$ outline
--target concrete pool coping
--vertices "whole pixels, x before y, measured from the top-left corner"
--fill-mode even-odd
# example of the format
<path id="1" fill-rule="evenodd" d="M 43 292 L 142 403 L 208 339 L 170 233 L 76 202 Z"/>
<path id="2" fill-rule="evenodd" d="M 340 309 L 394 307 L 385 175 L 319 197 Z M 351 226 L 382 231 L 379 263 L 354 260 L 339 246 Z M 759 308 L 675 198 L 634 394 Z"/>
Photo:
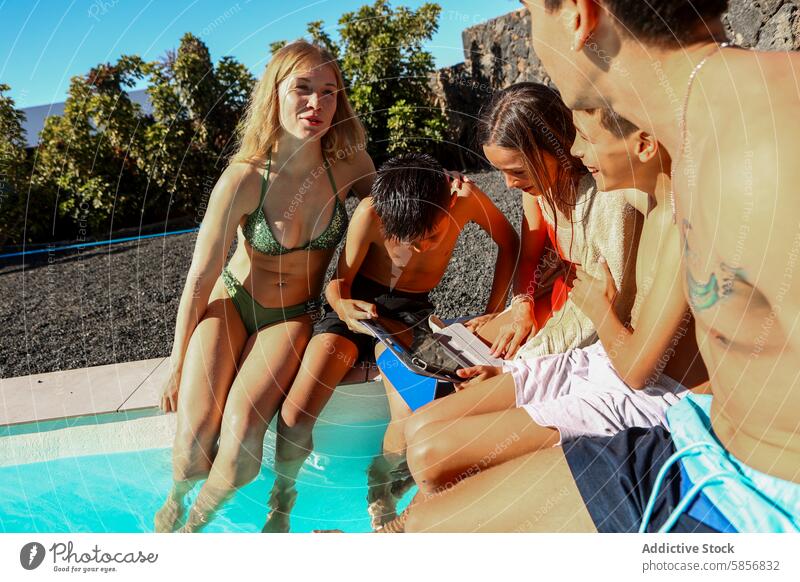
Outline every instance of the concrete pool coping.
<path id="1" fill-rule="evenodd" d="M 94 367 L 54 372 L 0 380 L 0 426 L 42 421 L 86 415 L 113 412 L 158 406 L 158 394 L 167 374 L 166 357 L 146 360 L 112 364 Z"/>
<path id="2" fill-rule="evenodd" d="M 4 426 L 97 414 L 137 410 L 158 407 L 162 388 L 167 378 L 168 370 L 167 357 L 120 363 L 87 368 L 46 373 L 0 380 L 0 427 Z M 378 377 L 377 367 L 359 364 L 344 379 L 340 386 L 373 381 Z"/>
<path id="3" fill-rule="evenodd" d="M 147 360 L 0 380 L 0 429 L 5 429 L 7 436 L 0 437 L 0 467 L 47 461 L 58 458 L 134 451 L 172 446 L 176 423 L 176 414 L 162 414 L 158 409 L 161 390 L 167 374 L 166 358 Z M 363 366 L 354 369 L 337 388 L 328 405 L 320 416 L 317 426 L 385 422 L 388 418 L 388 406 L 382 383 L 377 381 L 377 368 Z"/>

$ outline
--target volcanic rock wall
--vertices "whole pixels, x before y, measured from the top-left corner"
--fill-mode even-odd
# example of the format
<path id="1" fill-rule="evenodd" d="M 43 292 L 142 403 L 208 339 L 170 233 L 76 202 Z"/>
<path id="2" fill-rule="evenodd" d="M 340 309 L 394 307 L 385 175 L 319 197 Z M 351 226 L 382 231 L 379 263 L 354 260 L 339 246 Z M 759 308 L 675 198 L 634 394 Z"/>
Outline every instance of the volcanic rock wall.
<path id="1" fill-rule="evenodd" d="M 438 104 L 448 116 L 451 143 L 444 156 L 452 167 L 475 167 L 482 163 L 475 149 L 476 118 L 482 104 L 486 102 L 495 90 L 520 81 L 537 81 L 549 83 L 549 79 L 529 43 L 530 17 L 526 9 L 521 9 L 465 29 L 462 34 L 465 59 L 463 63 L 437 71 L 430 79 Z M 729 36 L 737 45 L 767 50 L 800 50 L 800 0 L 731 0 L 729 9 L 722 19 Z"/>

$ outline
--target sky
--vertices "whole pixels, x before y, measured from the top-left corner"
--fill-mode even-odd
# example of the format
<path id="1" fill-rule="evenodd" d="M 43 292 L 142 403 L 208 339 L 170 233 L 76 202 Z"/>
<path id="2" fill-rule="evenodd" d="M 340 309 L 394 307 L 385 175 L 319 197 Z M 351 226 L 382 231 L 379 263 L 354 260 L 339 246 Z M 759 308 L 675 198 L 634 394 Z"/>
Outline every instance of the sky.
<path id="1" fill-rule="evenodd" d="M 0 82 L 11 86 L 10 95 L 21 108 L 64 101 L 71 76 L 84 73 L 100 62 L 115 62 L 121 54 L 137 54 L 146 60 L 155 60 L 168 50 L 176 48 L 182 35 L 191 31 L 208 45 L 213 61 L 229 55 L 244 63 L 255 75 L 261 72 L 269 57 L 269 43 L 279 40 L 290 40 L 304 36 L 308 21 L 324 20 L 326 30 L 335 38 L 338 19 L 344 12 L 353 11 L 373 0 L 33 0 L 0 0 Z M 464 61 L 461 33 L 464 29 L 519 8 L 518 0 L 440 0 L 441 12 L 438 32 L 426 47 L 434 55 L 438 68 Z M 424 0 L 393 0 L 390 5 L 418 8 Z"/>

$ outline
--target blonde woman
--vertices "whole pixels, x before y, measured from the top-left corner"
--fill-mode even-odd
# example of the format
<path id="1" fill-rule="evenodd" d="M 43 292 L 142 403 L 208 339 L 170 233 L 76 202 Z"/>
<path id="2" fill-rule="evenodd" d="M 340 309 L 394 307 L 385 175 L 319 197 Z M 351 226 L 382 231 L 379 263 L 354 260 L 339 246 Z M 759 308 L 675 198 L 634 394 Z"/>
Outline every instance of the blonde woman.
<path id="1" fill-rule="evenodd" d="M 212 192 L 198 238 L 180 304 L 170 362 L 171 373 L 162 398 L 162 409 L 179 414 L 173 452 L 173 486 L 165 503 L 155 517 L 155 531 L 176 531 L 184 520 L 184 498 L 198 480 L 206 479 L 180 531 L 199 531 L 223 502 L 259 474 L 265 431 L 291 385 L 312 332 L 312 317 L 319 309 L 319 299 L 327 267 L 348 223 L 343 200 L 351 188 L 361 197 L 369 193 L 375 168 L 364 148 L 365 134 L 347 99 L 340 70 L 328 51 L 301 40 L 284 46 L 273 57 L 253 93 L 242 127 L 239 149 Z M 226 266 L 226 259 L 235 234 L 238 246 Z"/>

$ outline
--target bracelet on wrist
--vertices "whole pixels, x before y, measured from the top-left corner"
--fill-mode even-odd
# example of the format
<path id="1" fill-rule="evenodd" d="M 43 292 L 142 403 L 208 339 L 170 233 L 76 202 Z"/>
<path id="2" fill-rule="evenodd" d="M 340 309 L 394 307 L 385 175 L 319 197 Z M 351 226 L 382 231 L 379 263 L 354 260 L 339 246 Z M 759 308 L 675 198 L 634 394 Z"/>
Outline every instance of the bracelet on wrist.
<path id="1" fill-rule="evenodd" d="M 514 295 L 511 301 L 511 306 L 513 306 L 521 301 L 527 302 L 533 305 L 534 301 L 534 297 L 527 293 L 522 293 L 520 294 Z"/>

